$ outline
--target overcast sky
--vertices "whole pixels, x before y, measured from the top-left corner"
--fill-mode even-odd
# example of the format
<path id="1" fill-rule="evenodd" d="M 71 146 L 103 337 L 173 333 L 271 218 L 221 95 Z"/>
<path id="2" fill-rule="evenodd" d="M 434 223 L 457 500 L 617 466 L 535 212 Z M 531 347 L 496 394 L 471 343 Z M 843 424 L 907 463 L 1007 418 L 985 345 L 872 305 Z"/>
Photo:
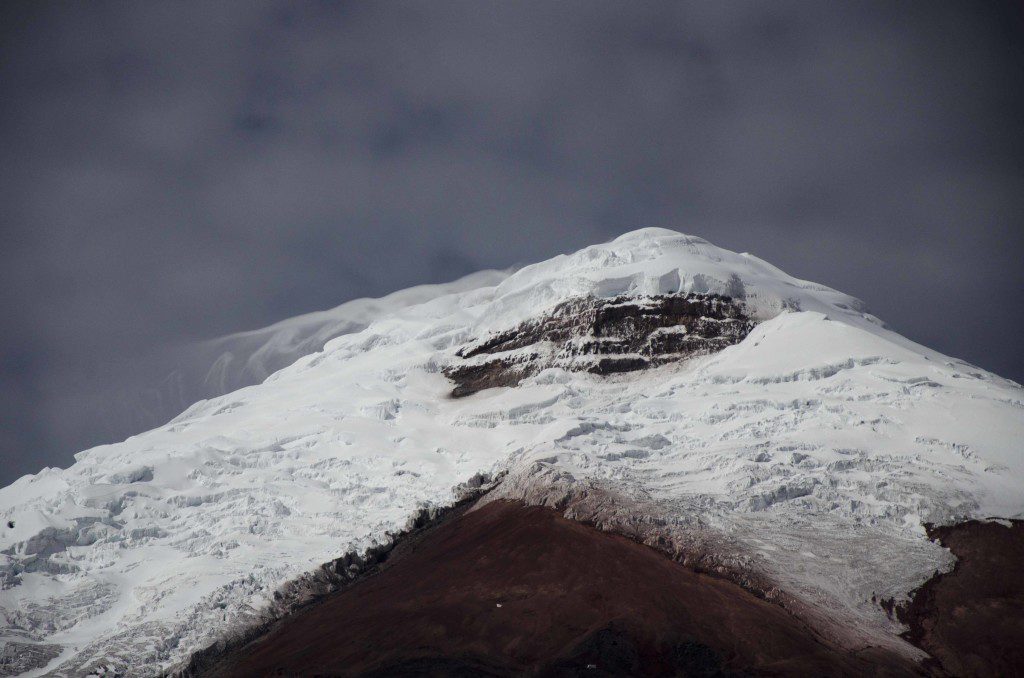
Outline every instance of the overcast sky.
<path id="1" fill-rule="evenodd" d="M 0 450 L 2 483 L 46 465 L 67 465 L 75 451 L 134 433 L 111 423 L 112 390 L 151 352 L 424 282 L 446 281 L 477 269 L 533 262 L 646 225 L 699 234 L 720 246 L 753 253 L 796 275 L 851 293 L 907 337 L 1024 382 L 1024 128 L 1024 24 L 1020 2 L 743 3 L 529 2 L 14 2 L 0 4 Z"/>

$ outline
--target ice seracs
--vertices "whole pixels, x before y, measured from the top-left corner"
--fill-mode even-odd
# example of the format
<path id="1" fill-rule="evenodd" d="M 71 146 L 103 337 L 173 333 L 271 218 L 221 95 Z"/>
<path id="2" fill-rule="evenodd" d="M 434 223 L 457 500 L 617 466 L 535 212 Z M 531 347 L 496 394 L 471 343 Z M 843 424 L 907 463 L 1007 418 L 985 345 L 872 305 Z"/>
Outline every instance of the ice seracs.
<path id="1" fill-rule="evenodd" d="M 70 469 L 46 469 L 0 490 L 3 639 L 26 675 L 80 673 L 108 665 L 135 675 L 158 674 L 214 641 L 224 629 L 249 623 L 273 600 L 275 590 L 322 563 L 384 541 L 423 506 L 450 504 L 455 487 L 478 474 L 508 473 L 496 493 L 591 514 L 612 527 L 652 525 L 677 549 L 694 549 L 692 561 L 719 568 L 787 599 L 790 609 L 854 644 L 885 644 L 913 656 L 873 597 L 902 597 L 951 560 L 948 553 L 927 539 L 921 526 L 976 517 L 1020 517 L 1024 508 L 1024 393 L 1019 385 L 920 346 L 892 332 L 848 295 L 789 276 L 755 257 L 720 249 L 702 239 L 661 229 L 645 229 L 522 269 L 498 282 L 427 300 L 379 317 L 361 331 L 338 337 L 258 384 L 195 404 L 165 427 L 78 454 Z M 568 301 L 690 296 L 734 299 L 753 326 L 730 346 L 632 372 L 603 375 L 550 362 L 510 386 L 488 388 L 454 400 L 445 370 L 461 362 L 458 352 L 549 313 Z"/>

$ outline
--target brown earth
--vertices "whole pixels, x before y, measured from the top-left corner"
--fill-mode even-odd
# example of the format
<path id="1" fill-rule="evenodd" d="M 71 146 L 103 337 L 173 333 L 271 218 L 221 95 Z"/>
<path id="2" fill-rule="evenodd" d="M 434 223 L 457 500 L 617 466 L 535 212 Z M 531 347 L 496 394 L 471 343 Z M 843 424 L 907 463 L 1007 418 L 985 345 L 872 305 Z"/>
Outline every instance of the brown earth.
<path id="1" fill-rule="evenodd" d="M 910 604 L 897 612 L 898 618 L 911 627 L 904 637 L 934 657 L 926 663 L 933 671 L 958 676 L 1024 676 L 1024 521 L 1016 520 L 1008 527 L 995 522 L 971 521 L 951 526 L 928 528 L 929 536 L 951 550 L 958 559 L 952 571 L 932 578 L 916 592 Z"/>
<path id="2" fill-rule="evenodd" d="M 403 675 L 476 676 L 538 675 L 549 676 L 673 675 L 696 676 L 774 675 L 823 676 L 920 675 L 918 666 L 879 650 L 854 655 L 826 642 L 779 606 L 760 599 L 732 583 L 690 571 L 651 548 L 564 518 L 554 510 L 497 500 L 454 517 L 397 550 L 380 572 L 280 621 L 267 634 L 230 653 L 202 674 L 213 676 L 399 676 Z"/>

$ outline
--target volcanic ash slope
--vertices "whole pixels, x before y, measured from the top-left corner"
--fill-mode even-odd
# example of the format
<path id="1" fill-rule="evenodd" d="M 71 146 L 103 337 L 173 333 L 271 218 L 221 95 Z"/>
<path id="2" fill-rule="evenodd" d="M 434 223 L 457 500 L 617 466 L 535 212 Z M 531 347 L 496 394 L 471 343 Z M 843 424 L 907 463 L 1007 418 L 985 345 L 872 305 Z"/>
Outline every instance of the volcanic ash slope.
<path id="1" fill-rule="evenodd" d="M 877 601 L 902 600 L 936 571 L 951 568 L 950 554 L 927 538 L 923 523 L 947 524 L 971 518 L 1018 518 L 1024 510 L 1024 393 L 1019 385 L 920 346 L 890 331 L 850 296 L 787 275 L 755 257 L 723 250 L 695 237 L 659 229 L 647 229 L 519 270 L 496 286 L 473 289 L 398 310 L 357 333 L 340 337 L 255 386 L 196 404 L 165 426 L 116 444 L 85 450 L 68 470 L 46 469 L 0 490 L 4 667 L 10 672 L 76 674 L 105 667 L 139 676 L 170 669 L 221 635 L 262 618 L 279 587 L 341 555 L 386 541 L 423 507 L 451 505 L 458 485 L 507 472 L 491 495 L 548 505 L 660 547 L 690 566 L 727 577 L 787 609 L 853 650 L 874 645 L 919 658 Z"/>

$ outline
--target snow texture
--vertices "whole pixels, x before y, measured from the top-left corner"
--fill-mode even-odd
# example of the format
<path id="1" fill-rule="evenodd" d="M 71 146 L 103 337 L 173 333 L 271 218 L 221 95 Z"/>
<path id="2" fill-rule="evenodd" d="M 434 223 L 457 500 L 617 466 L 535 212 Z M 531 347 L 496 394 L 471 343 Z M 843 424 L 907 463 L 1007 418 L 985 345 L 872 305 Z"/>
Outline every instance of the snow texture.
<path id="1" fill-rule="evenodd" d="M 951 561 L 947 552 L 927 540 L 921 523 L 1024 515 L 1024 392 L 1019 385 L 918 345 L 892 332 L 848 295 L 791 277 L 753 256 L 722 250 L 699 238 L 661 229 L 646 229 L 520 270 L 501 281 L 397 309 L 356 332 L 337 337 L 261 383 L 197 403 L 162 428 L 80 453 L 69 469 L 46 469 L 0 490 L 0 608 L 8 650 L 33 645 L 33 660 L 7 669 L 33 675 L 75 675 L 103 669 L 148 676 L 170 669 L 229 629 L 247 624 L 272 602 L 276 589 L 329 560 L 385 541 L 423 507 L 450 504 L 455 487 L 479 473 L 509 472 L 511 479 L 608 488 L 667 520 L 696 521 L 721 536 L 780 587 L 828 614 L 882 635 L 897 630 L 871 596 L 900 598 Z M 568 298 L 673 293 L 717 293 L 740 299 L 758 324 L 742 342 L 716 353 L 640 372 L 603 376 L 559 368 L 546 369 L 513 388 L 494 388 L 456 400 L 442 372 L 459 348 L 543 313 Z"/>
<path id="2" fill-rule="evenodd" d="M 266 327 L 157 351 L 154 355 L 143 358 L 149 364 L 137 365 L 145 375 L 158 374 L 158 380 L 140 389 L 136 381 L 119 389 L 110 389 L 115 395 L 108 403 L 105 415 L 116 424 L 113 430 L 130 431 L 143 430 L 167 422 L 196 401 L 211 398 L 262 382 L 271 374 L 291 364 L 301 357 L 320 350 L 331 339 L 363 330 L 375 320 L 406 307 L 423 303 L 437 297 L 496 284 L 508 276 L 509 272 L 488 270 L 475 273 L 449 283 L 422 285 L 398 291 L 380 298 L 361 298 L 346 302 L 332 309 L 296 316 Z"/>

